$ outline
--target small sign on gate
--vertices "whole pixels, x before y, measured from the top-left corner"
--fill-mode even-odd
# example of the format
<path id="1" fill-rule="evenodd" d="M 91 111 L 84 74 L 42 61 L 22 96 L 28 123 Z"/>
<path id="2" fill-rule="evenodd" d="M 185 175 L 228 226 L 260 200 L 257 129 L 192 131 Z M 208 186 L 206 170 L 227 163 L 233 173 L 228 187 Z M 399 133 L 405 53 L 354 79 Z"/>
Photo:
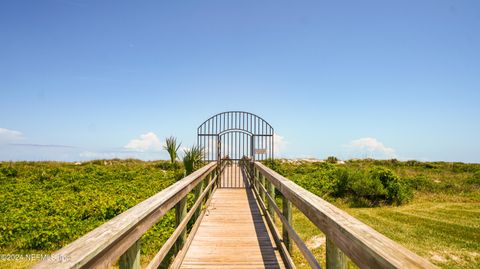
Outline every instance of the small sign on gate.
<path id="1" fill-rule="evenodd" d="M 255 149 L 255 154 L 266 154 L 267 150 L 268 149 Z"/>

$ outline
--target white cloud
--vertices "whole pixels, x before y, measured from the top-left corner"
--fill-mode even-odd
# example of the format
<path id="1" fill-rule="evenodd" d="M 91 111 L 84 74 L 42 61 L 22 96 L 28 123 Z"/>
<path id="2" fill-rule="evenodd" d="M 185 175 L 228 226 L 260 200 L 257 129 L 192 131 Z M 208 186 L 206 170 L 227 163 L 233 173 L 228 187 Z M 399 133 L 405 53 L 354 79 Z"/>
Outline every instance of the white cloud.
<path id="1" fill-rule="evenodd" d="M 282 152 L 285 150 L 286 146 L 288 143 L 283 136 L 279 135 L 275 133 L 273 139 L 274 137 L 274 154 L 276 157 L 280 157 L 282 156 Z"/>
<path id="2" fill-rule="evenodd" d="M 362 138 L 351 141 L 347 146 L 351 151 L 355 155 L 361 155 L 359 157 L 385 158 L 392 158 L 396 157 L 394 149 L 386 146 L 381 142 L 374 138 L 366 137 L 367 138 Z"/>
<path id="3" fill-rule="evenodd" d="M 158 151 L 162 150 L 163 145 L 155 133 L 151 132 L 148 132 L 148 133 L 140 135 L 140 138 L 130 140 L 127 145 L 124 146 L 125 149 L 141 152 L 152 151 Z"/>
<path id="4" fill-rule="evenodd" d="M 4 128 L 0 128 L 0 141 L 13 141 L 20 140 L 24 138 L 23 134 L 19 131 Z"/>

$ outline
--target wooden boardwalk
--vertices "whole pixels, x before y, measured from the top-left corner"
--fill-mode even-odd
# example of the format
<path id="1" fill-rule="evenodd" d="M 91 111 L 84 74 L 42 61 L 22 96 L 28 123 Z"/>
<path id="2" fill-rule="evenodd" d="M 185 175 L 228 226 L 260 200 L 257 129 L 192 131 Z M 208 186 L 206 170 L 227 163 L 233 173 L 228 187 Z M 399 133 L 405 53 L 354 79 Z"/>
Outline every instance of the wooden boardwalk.
<path id="1" fill-rule="evenodd" d="M 173 268 L 198 268 L 202 269 L 219 268 L 295 268 L 288 249 L 294 243 L 311 268 L 321 269 L 319 262 L 296 232 L 291 222 L 291 211 L 293 205 L 318 228 L 324 233 L 326 238 L 325 251 L 327 268 L 344 268 L 348 261 L 347 257 L 360 268 L 418 268 L 439 269 L 427 260 L 410 251 L 312 193 L 302 188 L 259 162 L 247 163 L 245 167 L 250 175 L 249 182 L 239 181 L 222 182 L 226 175 L 220 176 L 219 171 L 224 168 L 224 163 L 210 162 L 203 167 L 105 223 L 56 252 L 52 256 L 70 258 L 60 263 L 58 259 L 44 259 L 31 268 L 39 269 L 110 268 L 118 261 L 121 268 L 132 269 L 140 268 L 141 250 L 140 238 L 171 209 L 175 207 L 177 221 L 175 230 L 148 264 L 146 269 L 157 269 L 172 250 L 177 255 L 171 266 Z M 265 223 L 271 224 L 274 213 L 282 223 L 282 235 L 274 231 L 275 242 L 279 242 L 278 250 L 273 242 L 271 234 Z M 282 195 L 282 210 L 273 202 L 266 207 L 261 199 L 256 200 L 249 185 L 254 186 L 256 196 L 264 196 L 270 201 L 275 201 L 274 191 L 279 191 Z M 196 194 L 196 201 L 187 213 L 187 195 L 194 190 Z M 187 242 L 183 232 L 187 227 L 188 223 L 195 219 L 195 223 Z M 210 204 L 204 209 L 204 200 L 211 191 Z M 231 184 L 229 188 L 213 188 L 221 183 Z M 174 248 L 176 243 L 186 242 L 183 248 Z M 262 215 L 263 210 L 273 210 L 271 214 Z M 238 167 L 231 169 L 237 175 Z M 205 188 L 196 188 L 202 182 Z M 193 217 L 201 211 L 198 218 Z"/>
<path id="2" fill-rule="evenodd" d="M 219 188 L 214 192 L 211 203 L 188 250 L 180 268 L 285 268 L 280 255 L 266 226 L 259 208 L 252 192 L 249 188 Z"/>
<path id="3" fill-rule="evenodd" d="M 248 184 L 241 171 L 240 166 L 238 163 L 234 163 L 234 164 L 226 166 L 222 173 L 221 180 L 219 183 L 219 187 L 222 188 L 245 188 Z"/>

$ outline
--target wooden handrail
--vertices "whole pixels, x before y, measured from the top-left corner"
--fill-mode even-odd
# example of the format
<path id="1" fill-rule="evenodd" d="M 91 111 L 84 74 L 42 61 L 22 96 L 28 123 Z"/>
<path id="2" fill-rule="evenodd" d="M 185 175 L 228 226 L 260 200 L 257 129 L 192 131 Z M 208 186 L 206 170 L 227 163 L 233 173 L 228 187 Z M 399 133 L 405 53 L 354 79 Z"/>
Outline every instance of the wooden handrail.
<path id="1" fill-rule="evenodd" d="M 178 269 L 181 265 L 192 242 L 204 216 L 208 210 L 201 210 L 201 212 L 198 216 L 195 223 L 192 227 L 184 246 L 182 250 L 176 255 L 174 260 L 171 264 L 169 268 L 174 269 Z M 213 197 L 211 194 L 218 188 L 220 178 L 226 166 L 226 162 L 220 162 L 221 164 L 216 173 L 215 178 L 210 181 L 209 185 L 212 184 L 210 190 L 208 190 L 209 186 L 205 191 L 207 200 L 205 203 L 206 207 L 208 207 Z M 150 264 L 147 268 L 149 269 Z M 157 268 L 159 267 L 154 267 Z"/>
<path id="2" fill-rule="evenodd" d="M 254 171 L 249 174 L 255 176 L 255 171 L 259 171 L 284 197 L 294 205 L 314 224 L 325 234 L 326 238 L 353 261 L 357 265 L 361 268 L 438 268 L 422 257 L 421 257 L 376 231 L 372 228 L 351 216 L 342 210 L 327 202 L 316 195 L 306 190 L 259 162 L 255 162 L 253 166 Z M 299 239 L 293 234 L 292 234 L 295 242 Z M 266 188 L 261 188 L 262 191 L 266 192 Z M 274 199 L 268 195 L 269 200 Z M 327 260 L 327 268 L 329 267 Z"/>
<path id="3" fill-rule="evenodd" d="M 249 171 L 247 167 L 243 162 L 241 165 L 244 176 L 248 179 L 250 187 L 251 187 L 255 196 L 256 196 L 259 207 L 263 213 L 267 224 L 270 230 L 270 232 L 279 250 L 283 260 L 286 268 L 291 269 L 296 269 L 295 265 L 292 259 L 286 246 L 282 240 L 274 224 L 274 216 L 269 212 L 267 207 L 262 199 L 260 199 L 261 195 L 257 185 L 261 185 L 258 182 L 258 178 L 253 175 Z"/>
<path id="4" fill-rule="evenodd" d="M 176 228 L 174 232 L 163 245 L 159 251 L 146 268 L 149 269 L 153 269 L 158 268 L 165 257 L 179 236 L 182 230 L 186 229 L 188 223 L 197 212 L 197 208 L 199 210 L 203 200 L 214 186 L 218 177 L 218 173 L 208 184 L 201 194 L 197 197 L 197 201 L 193 205 L 188 213 L 181 222 Z"/>
<path id="5" fill-rule="evenodd" d="M 288 252 L 292 251 L 290 240 L 296 243 L 302 253 L 313 268 L 320 268 L 320 266 L 298 235 L 291 224 L 291 204 L 293 204 L 326 235 L 327 249 L 327 268 L 346 268 L 345 255 L 361 268 L 437 268 L 425 259 L 415 254 L 329 203 L 299 186 L 258 162 L 251 162 L 246 159 L 242 161 L 243 171 L 248 177 L 257 199 L 277 243 L 287 264 L 291 264 L 290 268 L 295 268 Z M 32 268 L 106 268 L 120 257 L 120 268 L 139 268 L 140 237 L 174 206 L 183 208 L 180 212 L 184 212 L 186 195 L 195 188 L 196 201 L 188 213 L 183 213 L 177 224 L 177 228 L 151 262 L 147 268 L 157 268 L 172 246 L 181 239 L 189 220 L 203 217 L 205 211 L 199 212 L 204 199 L 209 201 L 218 181 L 219 176 L 225 165 L 217 166 L 217 162 L 212 162 L 176 183 L 133 207 L 56 252 L 52 255 L 68 258 L 60 262 L 53 260 L 43 260 Z M 275 227 L 273 213 L 278 215 L 283 227 L 282 241 Z M 275 200 L 275 188 L 283 195 L 283 213 L 277 206 Z M 178 263 L 181 259 L 184 249 L 179 255 Z M 205 180 L 207 184 L 203 190 Z M 194 226 L 198 227 L 198 220 Z"/>
<path id="6" fill-rule="evenodd" d="M 106 268 L 128 250 L 133 246 L 134 247 L 141 236 L 182 199 L 208 175 L 216 170 L 217 165 L 216 161 L 208 164 L 167 188 L 152 196 L 100 226 L 53 254 L 59 257 L 68 257 L 65 261 L 60 262 L 51 260 L 45 260 L 36 264 L 31 268 Z M 202 198 L 206 196 L 202 194 Z"/>
<path id="7" fill-rule="evenodd" d="M 286 227 L 291 238 L 295 242 L 303 256 L 305 257 L 311 268 L 321 268 L 318 262 L 305 244 L 285 217 L 281 211 L 276 204 L 275 200 L 270 195 L 264 186 L 260 184 L 256 185 L 258 186 L 254 186 L 256 192 L 260 197 L 264 196 L 268 199 L 268 203 L 271 204 L 275 212 L 282 223 L 283 227 Z M 259 203 L 263 203 L 262 199 Z M 267 210 L 266 214 L 270 214 Z M 259 186 L 259 189 L 256 187 Z M 273 218 L 273 216 L 270 217 Z"/>

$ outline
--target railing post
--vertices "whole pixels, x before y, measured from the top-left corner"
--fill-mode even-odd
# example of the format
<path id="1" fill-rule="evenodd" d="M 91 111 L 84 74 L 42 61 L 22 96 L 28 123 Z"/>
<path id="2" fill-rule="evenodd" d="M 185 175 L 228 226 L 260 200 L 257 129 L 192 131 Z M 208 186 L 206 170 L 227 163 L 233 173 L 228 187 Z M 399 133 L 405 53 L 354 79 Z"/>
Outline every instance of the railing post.
<path id="1" fill-rule="evenodd" d="M 259 173 L 260 182 L 262 186 L 266 189 L 265 180 L 265 176 L 264 178 L 263 174 Z M 264 203 L 265 201 L 266 194 L 263 190 L 263 187 L 261 193 L 261 198 Z M 273 215 L 272 216 L 273 218 Z"/>
<path id="2" fill-rule="evenodd" d="M 186 215 L 187 213 L 187 198 L 186 196 L 180 200 L 175 206 L 175 215 L 176 227 L 178 227 L 181 222 Z M 186 234 L 186 229 L 184 229 L 181 234 L 178 238 L 175 244 L 175 252 L 174 250 L 175 255 L 180 251 L 184 244 L 186 240 L 187 235 Z"/>
<path id="3" fill-rule="evenodd" d="M 254 186 L 251 186 L 256 188 L 257 187 L 255 178 L 256 174 L 256 170 L 257 170 L 253 165 L 250 172 L 251 182 L 252 185 Z"/>
<path id="4" fill-rule="evenodd" d="M 275 215 L 274 206 L 277 206 L 269 200 L 268 203 L 268 211 L 272 218 L 273 223 L 275 223 Z M 268 189 L 267 189 L 269 193 L 270 197 L 272 197 L 273 201 L 275 201 L 275 187 L 269 180 L 268 182 Z"/>
<path id="5" fill-rule="evenodd" d="M 254 174 L 255 166 L 255 162 L 253 158 L 252 159 L 249 164 L 250 167 L 249 168 L 250 176 L 253 176 Z M 252 153 L 253 151 L 253 139 L 252 141 Z"/>
<path id="6" fill-rule="evenodd" d="M 216 170 L 214 170 L 208 177 L 208 179 L 206 185 L 207 186 L 209 185 L 215 176 L 216 172 Z M 211 195 L 213 190 L 216 183 L 214 183 L 209 190 L 207 195 L 206 196 L 205 201 L 207 201 Z"/>
<path id="7" fill-rule="evenodd" d="M 332 241 L 327 238 L 326 243 L 326 268 L 329 269 L 346 269 L 347 267 L 347 258 L 345 254 L 338 248 L 336 247 Z"/>
<path id="8" fill-rule="evenodd" d="M 208 180 L 209 183 L 210 179 L 211 172 L 205 179 L 201 180 L 195 188 L 195 199 L 197 200 L 202 193 L 204 188 L 204 184 L 205 180 Z M 193 217 L 194 221 L 196 221 L 202 209 L 203 201 L 201 204 L 196 210 Z M 208 186 L 208 183 L 207 184 Z"/>
<path id="9" fill-rule="evenodd" d="M 292 204 L 283 194 L 282 197 L 283 211 L 283 215 L 286 219 L 287 221 L 291 226 L 292 218 Z M 292 251 L 292 246 L 289 234 L 287 228 L 285 224 L 283 224 L 282 227 L 282 235 L 284 243 L 289 253 L 293 252 Z"/>
<path id="10" fill-rule="evenodd" d="M 221 161 L 219 164 L 219 166 L 217 168 L 216 173 L 215 175 L 217 176 L 216 183 L 215 183 L 217 188 L 223 187 L 222 186 L 222 182 L 221 184 L 223 177 L 222 179 L 224 172 L 223 168 L 224 169 L 225 169 L 224 166 L 225 161 Z"/>
<path id="11" fill-rule="evenodd" d="M 138 240 L 120 257 L 119 261 L 119 265 L 120 269 L 139 269 L 141 268 L 140 263 L 140 240 Z"/>
<path id="12" fill-rule="evenodd" d="M 254 168 L 254 177 L 256 184 L 257 189 L 260 195 L 262 193 L 260 187 L 259 171 L 258 169 Z"/>

